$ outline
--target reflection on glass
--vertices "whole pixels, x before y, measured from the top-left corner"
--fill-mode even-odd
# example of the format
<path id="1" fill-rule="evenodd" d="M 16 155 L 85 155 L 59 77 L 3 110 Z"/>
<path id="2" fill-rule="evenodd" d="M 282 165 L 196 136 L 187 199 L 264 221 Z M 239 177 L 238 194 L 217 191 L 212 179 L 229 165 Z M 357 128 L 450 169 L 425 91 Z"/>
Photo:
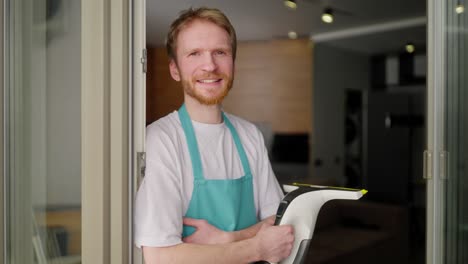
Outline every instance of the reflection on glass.
<path id="1" fill-rule="evenodd" d="M 6 54 L 5 58 L 6 80 L 5 92 L 6 118 L 6 168 L 7 194 L 6 199 L 7 263 L 15 264 L 34 263 L 81 263 L 81 113 L 80 86 L 81 76 L 80 65 L 81 55 L 80 0 L 7 0 L 6 5 Z"/>
<path id="2" fill-rule="evenodd" d="M 446 122 L 445 127 L 446 131 L 445 138 L 446 149 L 448 153 L 448 179 L 446 182 L 446 208 L 445 220 L 446 226 L 444 230 L 446 243 L 445 248 L 445 263 L 468 263 L 468 254 L 466 250 L 468 246 L 468 173 L 466 169 L 468 144 L 468 110 L 467 106 L 468 98 L 468 80 L 467 76 L 468 54 L 467 50 L 468 44 L 468 20 L 464 11 L 463 5 L 456 1 L 447 1 L 446 36 L 446 54 L 447 58 L 446 79 Z"/>

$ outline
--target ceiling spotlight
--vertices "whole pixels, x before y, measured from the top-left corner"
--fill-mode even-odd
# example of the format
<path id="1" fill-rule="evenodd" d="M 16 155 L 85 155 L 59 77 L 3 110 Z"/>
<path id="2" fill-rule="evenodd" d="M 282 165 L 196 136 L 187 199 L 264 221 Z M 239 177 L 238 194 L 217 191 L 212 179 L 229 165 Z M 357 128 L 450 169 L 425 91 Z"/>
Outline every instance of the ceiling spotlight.
<path id="1" fill-rule="evenodd" d="M 414 44 L 410 43 L 409 43 L 405 45 L 405 48 L 406 52 L 411 54 L 412 53 L 415 51 L 415 47 Z"/>
<path id="2" fill-rule="evenodd" d="M 464 13 L 465 9 L 463 5 L 462 4 L 458 4 L 455 9 L 455 11 L 457 14 L 461 14 Z"/>
<path id="3" fill-rule="evenodd" d="M 294 0 L 284 0 L 284 5 L 289 8 L 293 10 L 295 10 L 297 7 L 296 1 Z"/>
<path id="4" fill-rule="evenodd" d="M 332 9 L 330 8 L 325 8 L 323 13 L 322 14 L 322 21 L 326 23 L 332 23 L 334 19 Z"/>
<path id="5" fill-rule="evenodd" d="M 296 32 L 294 31 L 289 31 L 288 33 L 288 37 L 291 39 L 297 39 L 298 36 Z"/>

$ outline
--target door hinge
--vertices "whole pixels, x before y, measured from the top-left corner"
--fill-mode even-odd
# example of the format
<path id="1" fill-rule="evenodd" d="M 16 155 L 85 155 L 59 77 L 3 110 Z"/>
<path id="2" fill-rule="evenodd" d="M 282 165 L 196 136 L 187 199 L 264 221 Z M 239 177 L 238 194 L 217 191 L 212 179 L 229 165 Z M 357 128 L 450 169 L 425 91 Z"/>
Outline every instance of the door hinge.
<path id="1" fill-rule="evenodd" d="M 143 73 L 147 73 L 147 49 L 143 49 L 142 51 L 142 55 L 141 60 L 140 59 L 142 65 L 142 69 Z"/>
<path id="2" fill-rule="evenodd" d="M 426 150 L 424 152 L 424 156 L 423 173 L 423 177 L 425 180 L 429 180 L 432 179 L 433 175 L 433 155 L 432 151 Z"/>
<path id="3" fill-rule="evenodd" d="M 449 165 L 449 153 L 446 151 L 441 151 L 439 154 L 439 173 L 440 179 L 447 180 L 449 176 L 449 169 L 448 171 Z"/>
<path id="4" fill-rule="evenodd" d="M 140 179 L 144 178 L 145 174 L 146 166 L 146 152 L 137 152 L 137 173 L 138 179 Z"/>
<path id="5" fill-rule="evenodd" d="M 448 169 L 449 157 L 449 152 L 445 151 L 440 151 L 437 156 L 438 162 L 438 178 L 442 179 L 443 180 L 447 180 L 448 178 L 449 173 Z M 423 177 L 426 181 L 427 180 L 433 179 L 434 175 L 434 166 L 433 168 L 434 157 L 433 152 L 425 149 L 424 154 Z"/>

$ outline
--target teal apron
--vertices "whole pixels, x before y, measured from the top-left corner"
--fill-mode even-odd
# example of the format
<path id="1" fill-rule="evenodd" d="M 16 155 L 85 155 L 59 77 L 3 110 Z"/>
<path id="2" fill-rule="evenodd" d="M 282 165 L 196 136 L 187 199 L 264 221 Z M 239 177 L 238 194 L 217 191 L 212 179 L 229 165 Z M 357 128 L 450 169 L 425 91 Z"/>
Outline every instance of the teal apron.
<path id="1" fill-rule="evenodd" d="M 178 112 L 187 142 L 191 159 L 194 178 L 193 191 L 189 206 L 185 216 L 186 217 L 198 219 L 204 219 L 219 229 L 226 231 L 235 231 L 243 229 L 255 224 L 257 221 L 254 199 L 252 176 L 247 157 L 236 130 L 223 112 L 223 117 L 224 121 L 230 131 L 236 146 L 243 168 L 245 175 L 240 178 L 220 180 L 218 179 L 208 180 L 204 178 L 199 150 L 192 123 L 189 115 L 184 104 Z M 184 225 L 182 237 L 190 236 L 196 230 L 193 227 Z"/>

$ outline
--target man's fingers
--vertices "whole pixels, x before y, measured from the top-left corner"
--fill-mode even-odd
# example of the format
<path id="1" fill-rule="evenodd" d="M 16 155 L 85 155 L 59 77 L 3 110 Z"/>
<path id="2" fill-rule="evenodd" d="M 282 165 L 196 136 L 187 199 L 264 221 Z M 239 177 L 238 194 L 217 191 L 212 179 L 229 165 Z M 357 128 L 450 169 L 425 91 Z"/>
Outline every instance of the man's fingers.
<path id="1" fill-rule="evenodd" d="M 197 219 L 184 217 L 183 220 L 183 224 L 186 225 L 192 226 L 196 226 L 199 220 Z"/>
<path id="2" fill-rule="evenodd" d="M 182 239 L 183 242 L 186 243 L 192 243 L 192 236 L 194 235 L 189 235 L 191 236 L 188 236 Z"/>
<path id="3" fill-rule="evenodd" d="M 276 218 L 276 216 L 271 216 L 265 219 L 265 223 L 272 225 L 274 225 L 275 220 Z"/>
<path id="4" fill-rule="evenodd" d="M 206 223 L 207 223 L 207 221 L 203 219 L 199 219 L 184 217 L 183 220 L 183 224 L 186 225 L 195 227 L 202 226 Z"/>

